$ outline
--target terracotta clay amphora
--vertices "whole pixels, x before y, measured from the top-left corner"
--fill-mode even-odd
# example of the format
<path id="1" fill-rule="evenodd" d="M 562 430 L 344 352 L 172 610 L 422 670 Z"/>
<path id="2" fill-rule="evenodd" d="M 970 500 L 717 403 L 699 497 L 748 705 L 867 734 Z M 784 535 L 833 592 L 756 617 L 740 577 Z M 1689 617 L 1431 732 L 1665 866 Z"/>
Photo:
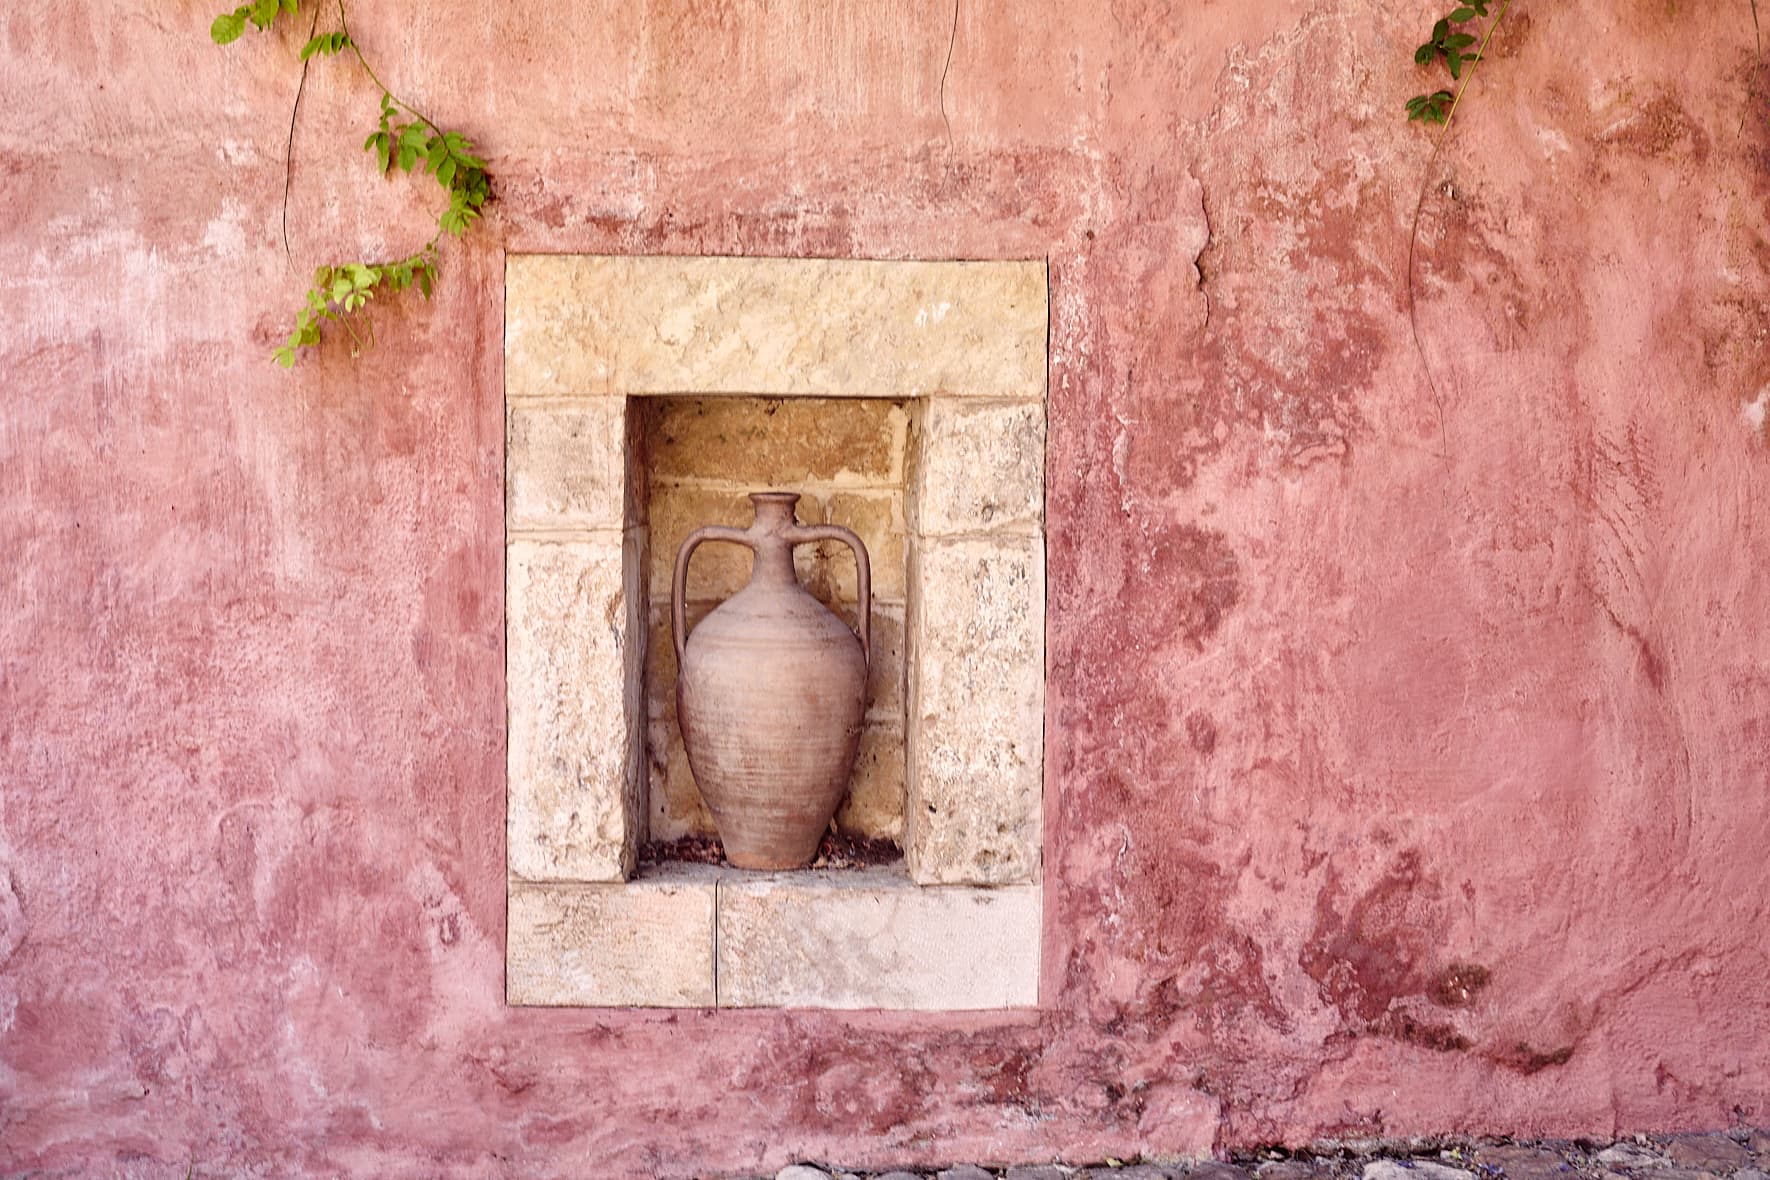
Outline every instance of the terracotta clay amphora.
<path id="1" fill-rule="evenodd" d="M 746 869 L 783 870 L 808 865 L 848 786 L 863 721 L 870 647 L 870 563 L 865 545 L 849 530 L 832 525 L 803 526 L 795 518 L 797 494 L 777 491 L 750 494 L 755 516 L 748 530 L 710 525 L 693 531 L 678 550 L 672 588 L 672 623 L 677 662 L 678 716 L 693 777 L 715 820 L 729 863 Z M 755 555 L 750 581 L 687 634 L 685 605 L 688 568 L 694 549 L 705 541 L 727 541 L 751 547 Z M 858 635 L 799 585 L 792 558 L 796 544 L 837 539 L 853 549 L 858 571 Z"/>

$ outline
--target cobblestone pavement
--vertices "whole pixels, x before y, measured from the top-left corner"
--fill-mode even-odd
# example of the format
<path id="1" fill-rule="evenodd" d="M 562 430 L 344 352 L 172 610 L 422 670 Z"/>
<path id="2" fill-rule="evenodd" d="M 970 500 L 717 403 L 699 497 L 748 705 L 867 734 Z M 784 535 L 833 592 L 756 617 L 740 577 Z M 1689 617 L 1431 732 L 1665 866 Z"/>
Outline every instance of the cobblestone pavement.
<path id="1" fill-rule="evenodd" d="M 1434 1142 L 1429 1145 L 1349 1144 L 1293 1153 L 1269 1152 L 1189 1164 L 1104 1161 L 1086 1166 L 1039 1164 L 1007 1167 L 961 1164 L 943 1169 L 908 1169 L 856 1172 L 835 1167 L 795 1164 L 761 1180 L 1770 1180 L 1770 1131 L 1742 1129 L 1716 1133 L 1634 1137 L 1611 1143 L 1559 1140 Z"/>

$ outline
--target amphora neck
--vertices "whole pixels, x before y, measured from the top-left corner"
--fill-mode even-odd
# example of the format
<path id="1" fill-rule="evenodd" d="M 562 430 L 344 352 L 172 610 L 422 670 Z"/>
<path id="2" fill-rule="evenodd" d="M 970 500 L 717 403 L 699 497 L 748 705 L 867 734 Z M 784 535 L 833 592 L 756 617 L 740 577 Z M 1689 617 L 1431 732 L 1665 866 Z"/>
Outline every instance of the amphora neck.
<path id="1" fill-rule="evenodd" d="M 796 505 L 800 497 L 797 493 L 770 491 L 748 494 L 754 509 L 754 519 L 748 530 L 755 556 L 751 578 L 751 584 L 773 586 L 780 585 L 797 586 L 797 579 L 793 559 L 793 542 L 788 538 L 799 527 L 796 518 Z"/>

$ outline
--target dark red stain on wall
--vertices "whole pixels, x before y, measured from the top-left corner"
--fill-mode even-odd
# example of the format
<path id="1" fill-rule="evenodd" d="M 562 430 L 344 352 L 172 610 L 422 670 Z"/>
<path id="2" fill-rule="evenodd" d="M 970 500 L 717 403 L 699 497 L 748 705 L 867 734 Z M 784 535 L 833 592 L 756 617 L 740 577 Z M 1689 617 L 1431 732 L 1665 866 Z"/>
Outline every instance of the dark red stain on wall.
<path id="1" fill-rule="evenodd" d="M 1019 6 L 950 4 L 489 6 L 436 21 L 404 3 L 353 8 L 354 30 L 392 83 L 490 151 L 500 201 L 477 245 L 449 251 L 437 300 L 380 312 L 377 349 L 355 361 L 335 345 L 286 376 L 265 362 L 309 268 L 339 249 L 391 250 L 428 232 L 422 187 L 372 179 L 348 136 L 376 99 L 344 66 L 315 67 L 296 134 L 287 262 L 279 210 L 294 44 L 273 36 L 210 47 L 207 10 L 132 12 L 53 2 L 0 17 L 5 401 L 0 423 L 0 1152 L 5 1169 L 168 1175 L 733 1176 L 808 1157 L 859 1166 L 1167 1154 L 1350 1134 L 1605 1134 L 1770 1118 L 1770 995 L 1763 954 L 1770 658 L 1759 574 L 1766 564 L 1766 76 L 1744 13 L 1644 2 L 1601 12 L 1515 4 L 1442 159 L 1400 118 L 1423 16 L 1409 4 Z M 1051 278 L 1045 996 L 1039 1012 L 971 1015 L 527 1011 L 503 1007 L 502 252 L 1048 258 Z M 1407 316 L 1408 229 L 1422 182 L 1416 325 Z"/>

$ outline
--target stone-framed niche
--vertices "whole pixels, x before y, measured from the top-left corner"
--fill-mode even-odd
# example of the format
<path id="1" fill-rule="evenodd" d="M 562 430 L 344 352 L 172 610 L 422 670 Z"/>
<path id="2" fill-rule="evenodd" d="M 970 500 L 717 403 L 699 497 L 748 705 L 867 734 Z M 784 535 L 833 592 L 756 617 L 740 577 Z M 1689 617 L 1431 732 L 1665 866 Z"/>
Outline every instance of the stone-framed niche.
<path id="1" fill-rule="evenodd" d="M 1044 449 L 1048 299 L 1044 262 L 946 262 L 511 255 L 506 271 L 507 999 L 512 1005 L 972 1009 L 1034 1006 L 1038 1000 L 1044 665 Z M 860 766 L 839 823 L 855 834 L 896 840 L 902 860 L 862 870 L 762 874 L 702 865 L 638 863 L 643 843 L 709 831 L 675 733 L 667 577 L 680 538 L 699 523 L 748 524 L 746 492 L 776 486 L 801 492 L 800 520 L 853 527 L 874 554 L 877 652 Z M 703 546 L 691 577 L 691 622 L 747 579 L 749 554 L 732 546 Z M 803 582 L 845 618 L 852 619 L 853 569 L 840 549 L 806 546 L 796 556 Z"/>

